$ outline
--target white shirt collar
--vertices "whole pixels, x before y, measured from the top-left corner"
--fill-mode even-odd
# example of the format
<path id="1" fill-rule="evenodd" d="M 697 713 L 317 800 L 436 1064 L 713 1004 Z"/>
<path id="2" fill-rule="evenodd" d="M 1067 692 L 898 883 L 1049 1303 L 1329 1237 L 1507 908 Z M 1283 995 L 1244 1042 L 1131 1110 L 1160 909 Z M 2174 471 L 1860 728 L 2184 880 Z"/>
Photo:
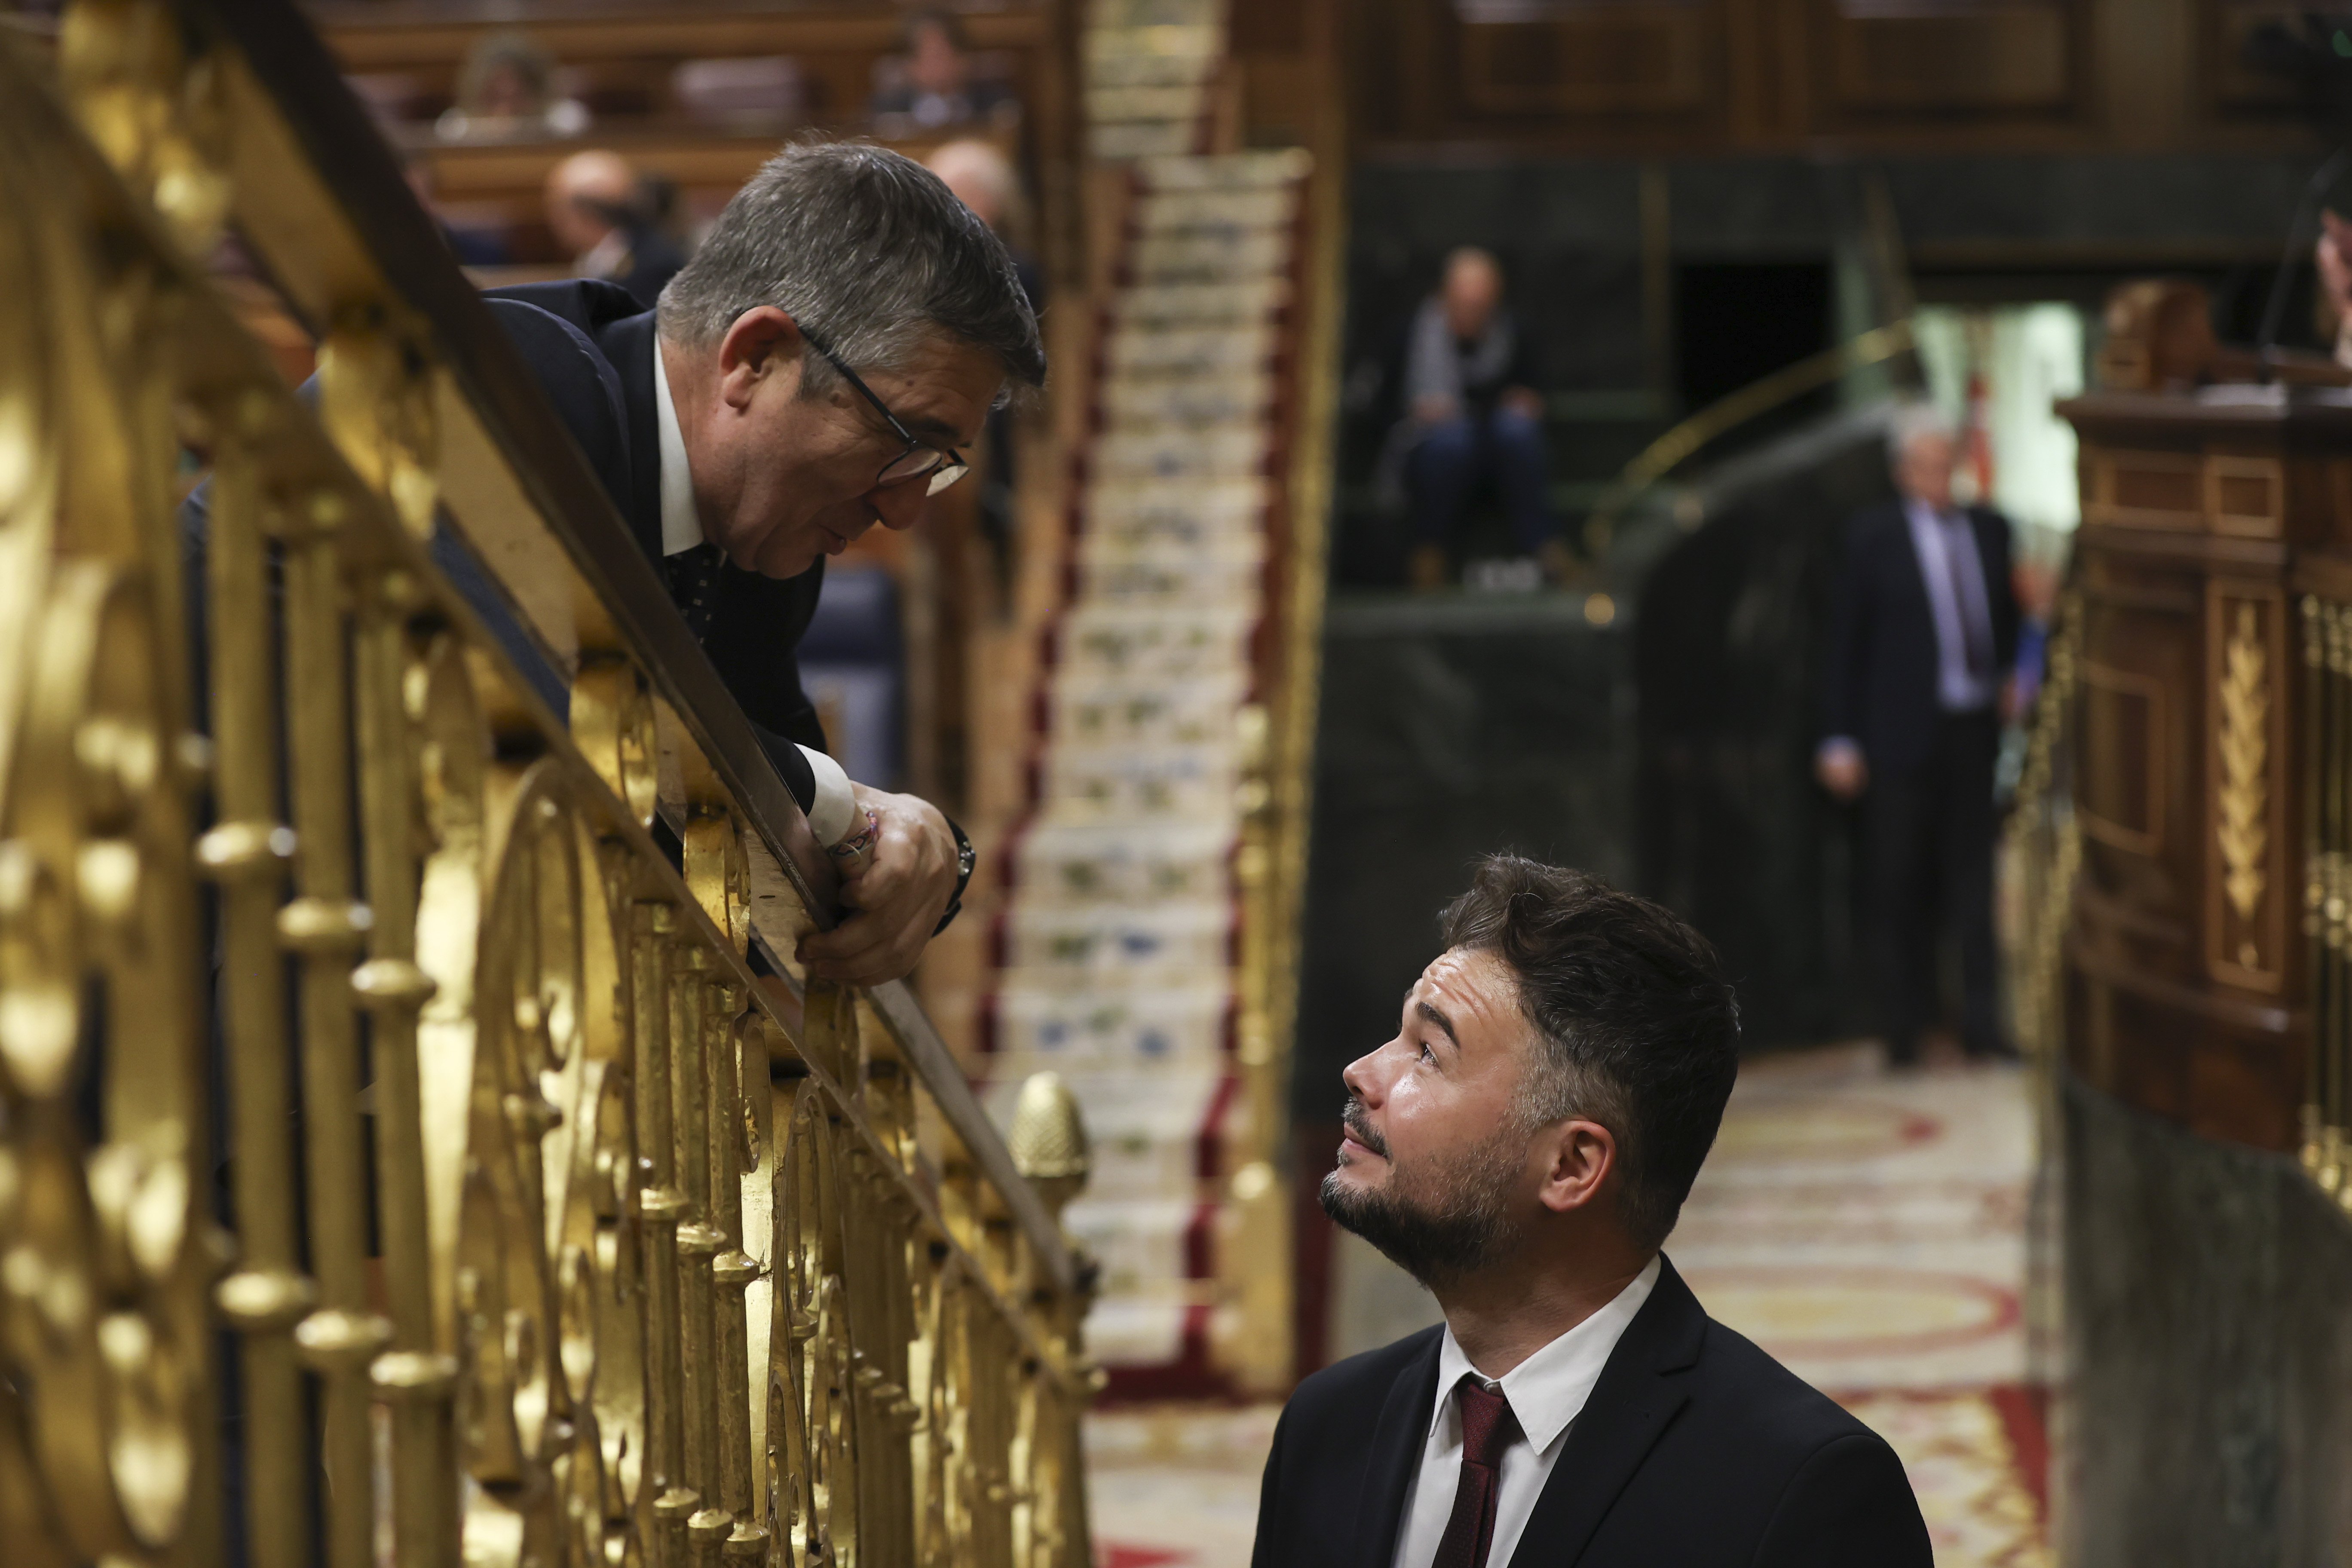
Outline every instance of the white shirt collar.
<path id="1" fill-rule="evenodd" d="M 694 503 L 691 478 L 682 433 L 667 382 L 662 345 L 657 336 L 652 355 L 659 460 L 659 494 L 663 553 L 666 558 L 705 543 L 703 529 Z"/>
<path id="2" fill-rule="evenodd" d="M 1447 1419 L 1455 1404 L 1448 1395 L 1466 1373 L 1501 1389 L 1528 1443 L 1540 1456 L 1557 1443 L 1585 1404 L 1622 1333 L 1648 1299 L 1661 1273 L 1662 1258 L 1655 1256 L 1612 1301 L 1524 1360 L 1496 1384 L 1475 1372 L 1448 1325 L 1443 1338 L 1432 1426 Z"/>

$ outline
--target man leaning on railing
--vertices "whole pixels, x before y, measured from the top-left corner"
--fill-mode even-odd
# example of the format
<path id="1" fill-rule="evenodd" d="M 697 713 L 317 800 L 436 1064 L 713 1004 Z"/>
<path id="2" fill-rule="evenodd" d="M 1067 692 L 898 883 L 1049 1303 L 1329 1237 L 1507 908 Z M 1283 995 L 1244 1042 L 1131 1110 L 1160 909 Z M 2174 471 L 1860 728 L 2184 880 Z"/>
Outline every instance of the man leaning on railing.
<path id="1" fill-rule="evenodd" d="M 907 530 L 922 515 L 925 500 L 965 475 L 967 451 L 1012 382 L 1041 386 L 1046 365 L 1034 317 L 1002 242 L 920 164 L 870 144 L 793 145 L 770 161 L 730 201 L 696 255 L 648 312 L 617 286 L 586 279 L 502 289 L 487 295 L 649 556 L 662 563 L 673 599 L 761 736 L 820 838 L 844 861 L 845 922 L 804 940 L 801 958 L 819 977 L 866 985 L 904 976 L 959 906 L 973 864 L 969 840 L 929 802 L 852 783 L 825 753 L 823 729 L 801 682 L 794 651 L 818 600 L 824 563 L 876 524 Z"/>
<path id="2" fill-rule="evenodd" d="M 974 866 L 970 840 L 931 803 L 854 783 L 826 753 L 823 727 L 801 683 L 795 650 L 818 603 L 824 563 L 873 526 L 911 528 L 932 496 L 967 473 L 965 456 L 1012 383 L 1042 386 L 1046 364 L 1034 316 L 1003 244 L 921 164 L 868 143 L 793 145 L 770 161 L 730 201 L 699 250 L 648 311 L 618 285 L 587 279 L 495 289 L 485 295 L 646 554 L 660 563 L 672 598 L 838 867 L 847 919 L 803 941 L 800 958 L 818 978 L 866 986 L 903 977 L 957 910 Z M 566 697 L 475 560 L 445 530 L 434 542 L 439 562 L 559 712 Z M 209 486 L 183 510 L 193 582 L 202 583 Z"/>

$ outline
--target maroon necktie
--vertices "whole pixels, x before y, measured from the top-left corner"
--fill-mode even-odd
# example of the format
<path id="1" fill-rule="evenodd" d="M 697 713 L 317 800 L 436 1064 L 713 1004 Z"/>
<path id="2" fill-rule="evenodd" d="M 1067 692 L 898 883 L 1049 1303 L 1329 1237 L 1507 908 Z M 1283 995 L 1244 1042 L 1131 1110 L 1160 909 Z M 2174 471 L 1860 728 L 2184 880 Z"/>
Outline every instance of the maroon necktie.
<path id="1" fill-rule="evenodd" d="M 1451 1513 L 1431 1568 L 1486 1568 L 1495 1528 L 1501 1460 L 1518 1429 L 1504 1394 L 1488 1391 L 1475 1374 L 1465 1374 L 1454 1389 L 1463 1436 L 1461 1469 Z"/>

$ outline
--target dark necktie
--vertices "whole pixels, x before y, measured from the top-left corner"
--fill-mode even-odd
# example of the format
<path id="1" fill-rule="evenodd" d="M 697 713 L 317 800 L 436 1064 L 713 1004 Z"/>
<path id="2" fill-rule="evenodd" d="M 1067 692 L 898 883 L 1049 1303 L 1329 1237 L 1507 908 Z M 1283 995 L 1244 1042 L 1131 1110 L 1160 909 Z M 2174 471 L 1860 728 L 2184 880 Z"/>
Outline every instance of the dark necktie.
<path id="1" fill-rule="evenodd" d="M 1431 1568 L 1486 1568 L 1495 1530 L 1501 1459 L 1518 1430 L 1505 1394 L 1488 1391 L 1475 1374 L 1465 1374 L 1454 1389 L 1463 1436 L 1461 1469 L 1452 1510 Z"/>
<path id="2" fill-rule="evenodd" d="M 1944 545 L 1944 555 L 1955 611 L 1959 622 L 1966 670 L 1973 679 L 1982 679 L 1990 673 L 1992 658 L 1986 607 L 1979 602 L 1980 595 L 1965 568 L 1962 552 L 1975 552 L 1974 533 L 1964 514 L 1948 513 L 1938 517 Z"/>
<path id="3" fill-rule="evenodd" d="M 717 546 L 706 542 L 667 556 L 664 563 L 672 598 L 698 643 L 705 637 L 710 626 L 722 556 Z"/>

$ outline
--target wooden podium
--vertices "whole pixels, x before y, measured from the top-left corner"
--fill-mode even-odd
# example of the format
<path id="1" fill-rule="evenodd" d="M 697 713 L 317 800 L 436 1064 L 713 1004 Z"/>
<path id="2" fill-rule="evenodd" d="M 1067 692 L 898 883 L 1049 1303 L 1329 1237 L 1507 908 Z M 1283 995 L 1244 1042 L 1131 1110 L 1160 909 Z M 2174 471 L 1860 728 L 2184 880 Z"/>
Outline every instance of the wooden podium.
<path id="1" fill-rule="evenodd" d="M 2095 1088 L 2203 1135 L 2285 1152 L 2301 1143 L 2312 1034 L 2310 931 L 2326 900 L 2306 867 L 2316 763 L 2307 689 L 2326 656 L 2320 612 L 2352 596 L 2352 393 L 2335 387 L 2225 384 L 2190 392 L 2099 392 L 2060 405 L 2080 434 L 2084 521 L 2078 542 L 2084 651 L 2075 734 L 2076 807 L 2084 852 L 2068 945 L 2067 1036 L 2074 1070 Z"/>

